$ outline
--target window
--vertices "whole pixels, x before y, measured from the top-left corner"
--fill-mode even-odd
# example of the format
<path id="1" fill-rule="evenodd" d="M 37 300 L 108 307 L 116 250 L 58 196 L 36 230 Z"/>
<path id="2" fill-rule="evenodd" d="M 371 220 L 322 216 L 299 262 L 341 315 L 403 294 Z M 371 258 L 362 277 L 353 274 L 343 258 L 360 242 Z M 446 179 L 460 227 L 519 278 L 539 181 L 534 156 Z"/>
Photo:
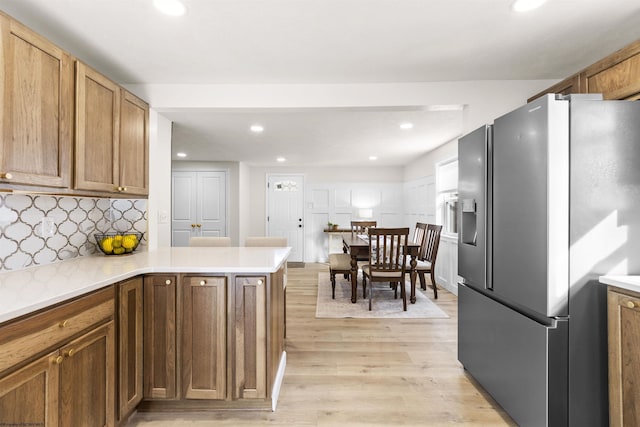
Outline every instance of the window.
<path id="1" fill-rule="evenodd" d="M 436 185 L 437 189 L 436 202 L 436 221 L 443 226 L 443 233 L 450 234 L 457 234 L 458 230 L 458 211 L 459 207 L 458 198 L 458 162 L 456 158 L 436 165 Z"/>

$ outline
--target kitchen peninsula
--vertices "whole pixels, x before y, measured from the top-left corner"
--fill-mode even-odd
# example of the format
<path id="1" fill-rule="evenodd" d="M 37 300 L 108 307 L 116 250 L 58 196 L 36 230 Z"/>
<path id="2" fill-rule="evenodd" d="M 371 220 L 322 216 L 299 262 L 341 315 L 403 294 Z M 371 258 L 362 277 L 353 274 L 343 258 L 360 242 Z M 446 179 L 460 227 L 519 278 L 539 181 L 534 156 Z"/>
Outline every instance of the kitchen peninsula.
<path id="1" fill-rule="evenodd" d="M 134 410 L 275 409 L 286 362 L 284 342 L 286 263 L 290 248 L 227 247 L 223 248 L 167 248 L 121 256 L 91 256 L 0 274 L 0 423 L 41 423 L 45 425 L 71 425 L 67 421 L 84 425 L 121 425 Z"/>

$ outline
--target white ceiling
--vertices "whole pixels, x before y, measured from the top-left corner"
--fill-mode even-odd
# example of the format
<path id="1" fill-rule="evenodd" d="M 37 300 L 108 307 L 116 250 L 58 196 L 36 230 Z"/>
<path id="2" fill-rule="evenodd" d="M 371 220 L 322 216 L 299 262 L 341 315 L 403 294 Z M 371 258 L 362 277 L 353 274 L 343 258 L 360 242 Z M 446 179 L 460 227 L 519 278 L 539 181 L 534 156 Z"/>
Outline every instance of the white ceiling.
<path id="1" fill-rule="evenodd" d="M 208 84 L 375 83 L 558 79 L 566 77 L 640 37 L 640 0 L 550 0 L 536 11 L 521 15 L 511 11 L 511 0 L 186 0 L 187 14 L 179 18 L 164 16 L 155 10 L 151 0 L 4 0 L 0 8 L 121 84 Z M 275 155 L 286 155 L 289 164 L 346 165 L 344 157 L 378 155 L 384 164 L 399 165 L 458 135 L 461 129 L 462 111 L 430 111 L 425 108 L 375 109 L 274 110 L 180 111 L 164 114 L 174 121 L 174 148 L 189 150 L 191 160 L 233 160 L 261 164 L 272 163 Z M 266 127 L 262 135 L 250 135 L 247 126 L 258 121 Z M 397 124 L 408 119 L 416 125 L 411 131 L 400 131 Z M 340 147 L 342 155 L 327 154 Z"/>

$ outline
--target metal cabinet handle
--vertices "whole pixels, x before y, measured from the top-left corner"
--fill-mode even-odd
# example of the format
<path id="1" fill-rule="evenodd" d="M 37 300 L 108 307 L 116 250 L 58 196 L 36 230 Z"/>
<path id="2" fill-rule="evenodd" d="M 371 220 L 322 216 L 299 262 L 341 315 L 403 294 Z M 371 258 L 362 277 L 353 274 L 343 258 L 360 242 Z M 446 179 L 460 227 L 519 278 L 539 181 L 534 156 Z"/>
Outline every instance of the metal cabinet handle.
<path id="1" fill-rule="evenodd" d="M 171 284 L 171 280 L 167 279 L 165 282 L 165 285 L 170 285 Z"/>
<path id="2" fill-rule="evenodd" d="M 7 172 L 8 173 L 0 173 L 0 179 L 10 180 L 14 177 L 13 176 L 12 174 Z"/>
<path id="3" fill-rule="evenodd" d="M 626 304 L 627 307 L 630 308 L 635 308 L 635 303 L 632 301 L 627 301 Z"/>
<path id="4" fill-rule="evenodd" d="M 54 363 L 59 365 L 60 364 L 63 362 L 63 357 L 59 355 L 60 356 L 58 356 L 54 359 Z"/>
<path id="5" fill-rule="evenodd" d="M 196 224 L 197 229 L 198 228 L 201 228 L 202 225 L 200 224 Z"/>
<path id="6" fill-rule="evenodd" d="M 203 286 L 207 283 L 206 280 L 202 280 L 199 282 L 200 286 Z"/>
<path id="7" fill-rule="evenodd" d="M 69 326 L 69 320 L 65 320 L 61 322 L 57 325 L 61 328 L 67 328 L 65 327 Z"/>
<path id="8" fill-rule="evenodd" d="M 76 352 L 75 349 L 69 349 L 69 350 L 65 352 L 65 356 L 71 358 L 69 357 L 73 357 Z"/>

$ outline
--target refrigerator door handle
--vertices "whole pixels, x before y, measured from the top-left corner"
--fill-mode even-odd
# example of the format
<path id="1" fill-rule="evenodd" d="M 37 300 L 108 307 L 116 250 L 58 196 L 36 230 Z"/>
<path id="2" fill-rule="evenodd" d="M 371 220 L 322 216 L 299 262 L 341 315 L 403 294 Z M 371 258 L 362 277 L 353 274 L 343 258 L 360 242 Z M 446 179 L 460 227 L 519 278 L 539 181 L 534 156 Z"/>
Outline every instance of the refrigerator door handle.
<path id="1" fill-rule="evenodd" d="M 493 162 L 492 156 L 493 148 L 493 125 L 489 125 L 486 129 L 487 134 L 486 139 L 485 168 L 486 166 L 485 181 L 486 196 L 485 203 L 486 209 L 485 222 L 485 240 L 486 274 L 485 289 L 493 290 L 492 272 L 493 268 L 492 257 L 492 202 L 493 197 L 492 193 Z"/>

